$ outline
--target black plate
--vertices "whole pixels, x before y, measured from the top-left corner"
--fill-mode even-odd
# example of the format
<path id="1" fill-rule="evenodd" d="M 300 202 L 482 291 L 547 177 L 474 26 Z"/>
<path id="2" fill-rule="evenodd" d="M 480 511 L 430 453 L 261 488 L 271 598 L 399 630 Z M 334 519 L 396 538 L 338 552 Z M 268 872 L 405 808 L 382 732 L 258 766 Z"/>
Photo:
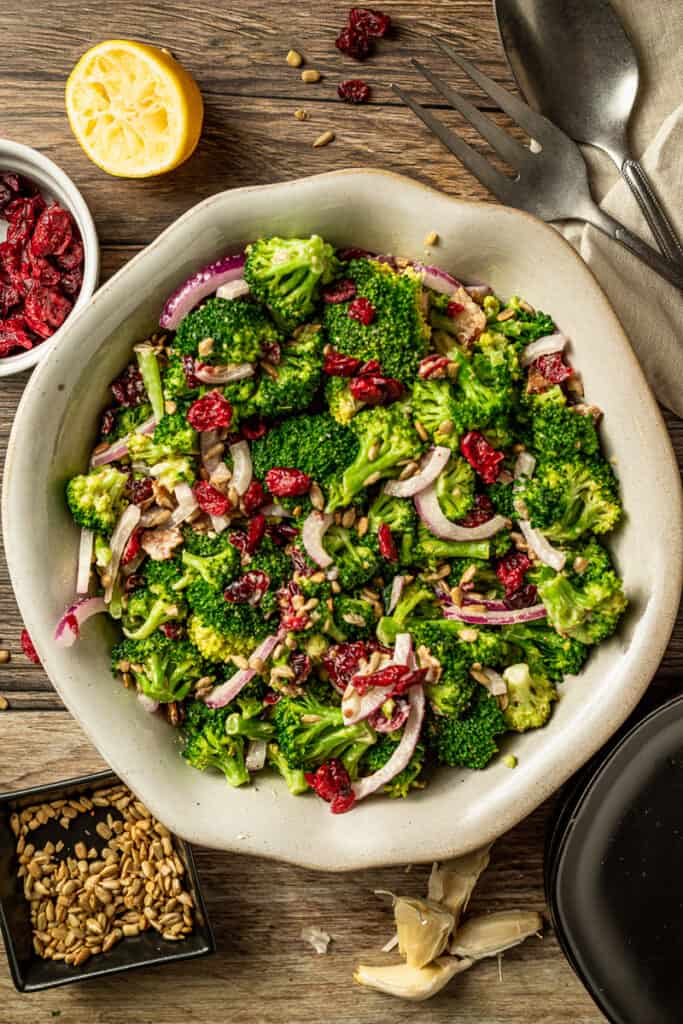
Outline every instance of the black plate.
<path id="1" fill-rule="evenodd" d="M 29 992 L 140 967 L 171 963 L 215 952 L 215 945 L 199 886 L 199 882 L 189 845 L 174 836 L 175 848 L 186 869 L 186 880 L 195 901 L 195 930 L 186 938 L 177 942 L 165 940 L 152 929 L 119 942 L 109 951 L 93 957 L 80 967 L 72 967 L 58 961 L 44 960 L 34 953 L 28 903 L 25 899 L 21 880 L 17 878 L 16 841 L 9 824 L 11 813 L 33 804 L 90 793 L 94 789 L 112 785 L 121 782 L 114 773 L 107 771 L 58 783 L 0 795 L 0 925 L 15 986 L 20 991 Z M 96 810 L 93 816 L 80 815 L 67 832 L 52 820 L 34 831 L 31 841 L 41 846 L 49 840 L 62 840 L 69 851 L 78 840 L 84 840 L 87 846 L 99 848 L 103 843 L 94 831 L 96 822 L 107 813 Z"/>
<path id="2" fill-rule="evenodd" d="M 680 1024 L 683 1019 L 683 973 L 680 955 L 683 943 L 683 697 L 678 697 L 650 714 L 616 740 L 581 772 L 561 799 L 547 837 L 545 879 L 549 907 L 563 951 L 604 1013 L 615 1024 Z"/>

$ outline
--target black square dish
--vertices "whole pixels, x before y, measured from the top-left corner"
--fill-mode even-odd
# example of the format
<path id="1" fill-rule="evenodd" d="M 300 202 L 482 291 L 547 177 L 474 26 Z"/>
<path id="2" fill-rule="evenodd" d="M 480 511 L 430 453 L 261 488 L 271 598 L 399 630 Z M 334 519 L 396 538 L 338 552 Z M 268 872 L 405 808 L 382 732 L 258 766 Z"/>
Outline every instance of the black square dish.
<path id="1" fill-rule="evenodd" d="M 121 783 L 114 773 L 107 771 L 61 782 L 0 795 L 0 924 L 15 986 L 21 992 L 31 992 L 140 967 L 171 963 L 215 952 L 215 944 L 203 901 L 190 845 L 173 836 L 174 847 L 185 868 L 185 882 L 195 902 L 195 927 L 193 933 L 179 941 L 166 940 L 152 928 L 136 936 L 124 938 L 107 951 L 93 956 L 78 968 L 59 961 L 43 959 L 34 952 L 32 926 L 22 881 L 17 875 L 16 838 L 10 826 L 10 814 L 33 804 L 88 795 L 94 790 Z M 103 842 L 95 832 L 95 826 L 106 811 L 95 808 L 93 815 L 80 815 L 66 831 L 55 821 L 49 821 L 30 834 L 35 845 L 62 840 L 68 853 L 79 840 L 99 850 Z"/>

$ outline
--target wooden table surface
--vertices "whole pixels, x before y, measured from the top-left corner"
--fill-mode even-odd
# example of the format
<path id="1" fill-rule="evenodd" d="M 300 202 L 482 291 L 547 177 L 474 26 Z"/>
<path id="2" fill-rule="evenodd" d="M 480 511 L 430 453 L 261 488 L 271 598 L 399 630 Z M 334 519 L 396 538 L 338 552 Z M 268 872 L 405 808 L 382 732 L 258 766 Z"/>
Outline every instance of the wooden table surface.
<path id="1" fill-rule="evenodd" d="M 447 70 L 429 35 L 448 31 L 497 81 L 512 84 L 498 41 L 490 0 L 396 0 L 387 6 L 398 29 L 363 67 L 336 52 L 333 42 L 346 13 L 342 4 L 244 0 L 235 6 L 174 0 L 120 0 L 104 5 L 88 0 L 7 0 L 0 8 L 0 135 L 40 148 L 75 178 L 92 210 L 101 238 L 103 278 L 110 275 L 189 207 L 215 191 L 359 165 L 381 167 L 413 176 L 443 190 L 467 198 L 490 198 L 395 99 L 389 83 L 407 85 L 429 105 L 440 105 L 413 73 L 407 57 L 422 54 L 433 68 Z M 30 1024 L 58 1018 L 70 1024 L 172 1024 L 233 1022 L 237 1024 L 363 1024 L 378 1021 L 478 1024 L 597 1024 L 604 1019 L 569 968 L 550 929 L 542 941 L 534 940 L 504 957 L 501 981 L 495 960 L 482 962 L 430 1003 L 414 1006 L 356 988 L 351 981 L 353 965 L 363 951 L 377 952 L 392 932 L 389 909 L 372 893 L 377 888 L 423 894 L 428 868 L 374 870 L 345 876 L 325 875 L 257 859 L 199 850 L 197 860 L 218 945 L 217 956 L 197 962 L 30 996 L 15 993 L 2 953 L 0 967 L 0 1020 L 5 1024 Z M 64 79 L 81 53 L 100 39 L 121 35 L 168 47 L 197 77 L 206 103 L 205 129 L 196 154 L 182 168 L 162 179 L 137 182 L 108 178 L 85 158 L 71 135 L 63 108 Z M 43 671 L 22 657 L 19 639 L 21 627 L 3 556 L 0 562 L 0 643 L 12 651 L 12 662 L 0 669 L 0 690 L 11 706 L 0 718 L 0 791 L 37 784 L 100 768 L 104 763 L 59 701 Z M 542 862 L 546 804 L 496 844 L 492 865 L 473 898 L 472 909 L 479 912 L 512 907 L 543 909 Z M 14 412 L 28 376 L 22 375 L 0 381 L 0 454 L 4 454 Z M 683 659 L 683 624 L 680 620 L 655 684 L 676 689 Z M 336 99 L 337 81 L 361 75 L 373 86 L 373 103 L 351 108 Z M 317 85 L 305 85 L 283 59 L 292 46 L 324 74 Z M 327 956 L 318 956 L 299 938 L 302 925 L 314 923 L 329 931 L 334 940 Z M 666 419 L 679 454 L 683 454 L 683 428 L 673 416 Z M 336 142 L 325 148 L 311 149 L 312 139 L 330 127 Z M 471 140 L 472 134 L 448 111 L 442 116 Z M 294 120 L 295 108 L 307 110 L 308 121 Z M 454 74 L 455 83 L 471 94 L 467 80 Z"/>

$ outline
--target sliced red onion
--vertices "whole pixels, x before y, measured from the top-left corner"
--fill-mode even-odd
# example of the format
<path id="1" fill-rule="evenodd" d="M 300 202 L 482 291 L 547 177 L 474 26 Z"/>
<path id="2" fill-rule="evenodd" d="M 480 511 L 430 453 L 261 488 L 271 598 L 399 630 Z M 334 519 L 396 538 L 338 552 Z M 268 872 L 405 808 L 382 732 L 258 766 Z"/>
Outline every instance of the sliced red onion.
<path id="1" fill-rule="evenodd" d="M 358 801 L 370 795 L 387 784 L 407 766 L 414 752 L 420 735 L 425 709 L 425 700 L 423 687 L 418 684 L 409 688 L 408 693 L 408 698 L 410 705 L 410 712 L 400 741 L 396 749 L 385 765 L 376 772 L 353 783 L 352 788 Z"/>
<path id="2" fill-rule="evenodd" d="M 527 543 L 541 561 L 557 571 L 561 571 L 566 562 L 566 555 L 554 547 L 550 543 L 541 532 L 533 528 L 527 519 L 519 519 L 518 524 Z"/>
<path id="3" fill-rule="evenodd" d="M 412 476 L 404 480 L 391 480 L 386 483 L 384 489 L 386 494 L 396 497 L 412 497 L 427 488 L 441 473 L 450 459 L 451 450 L 444 446 L 435 446 L 422 459 L 417 472 Z"/>
<path id="4" fill-rule="evenodd" d="M 127 435 L 107 448 L 94 455 L 91 459 L 91 467 L 101 466 L 118 460 L 124 457 L 128 454 L 128 442 L 131 435 Z M 152 434 L 157 426 L 158 421 L 156 417 L 152 416 L 137 427 L 134 432 L 147 435 Z"/>
<path id="5" fill-rule="evenodd" d="M 243 688 L 256 674 L 256 669 L 250 667 L 246 669 L 240 669 L 224 683 L 212 689 L 203 699 L 209 708 L 221 708 L 237 697 Z M 269 659 L 278 643 L 282 640 L 284 634 L 280 633 L 268 636 L 255 650 L 250 657 L 250 662 L 259 659 L 264 662 Z"/>
<path id="6" fill-rule="evenodd" d="M 178 504 L 171 517 L 170 526 L 177 526 L 184 522 L 194 513 L 198 506 L 196 499 L 192 490 L 188 483 L 182 482 L 174 487 L 174 494 Z"/>
<path id="7" fill-rule="evenodd" d="M 292 513 L 286 510 L 284 507 L 277 503 L 271 503 L 264 506 L 259 510 L 265 517 L 276 517 L 283 518 L 292 517 Z"/>
<path id="8" fill-rule="evenodd" d="M 76 590 L 76 594 L 87 594 L 89 588 L 94 545 L 94 531 L 82 528 L 81 532 L 79 550 Z"/>
<path id="9" fill-rule="evenodd" d="M 164 305 L 159 322 L 163 329 L 176 330 L 182 319 L 201 301 L 223 285 L 243 278 L 243 269 L 245 261 L 244 253 L 236 255 L 224 257 L 202 268 L 191 276 L 173 292 Z"/>
<path id="10" fill-rule="evenodd" d="M 146 695 L 142 690 L 139 690 L 137 694 L 137 699 L 146 712 L 152 714 L 159 710 L 160 703 Z"/>
<path id="11" fill-rule="evenodd" d="M 473 625 L 486 626 L 506 626 L 544 619 L 547 615 L 545 607 L 540 603 L 532 606 L 520 609 L 510 609 L 503 611 L 487 611 L 475 612 L 466 606 L 458 607 L 453 604 L 446 604 L 444 611 L 445 618 Z"/>
<path id="12" fill-rule="evenodd" d="M 229 449 L 233 464 L 231 484 L 240 496 L 246 492 L 252 480 L 253 474 L 253 468 L 249 445 L 247 441 L 243 440 L 230 445 Z"/>
<path id="13" fill-rule="evenodd" d="M 513 473 L 515 480 L 530 477 L 533 475 L 535 469 L 536 461 L 535 457 L 526 451 L 521 451 L 516 460 Z"/>
<path id="14" fill-rule="evenodd" d="M 402 575 L 397 575 L 393 578 L 387 609 L 387 616 L 392 613 L 399 601 L 403 591 L 405 583 L 405 577 Z"/>
<path id="15" fill-rule="evenodd" d="M 474 284 L 466 285 L 465 289 L 472 299 L 479 304 L 483 303 L 484 298 L 493 294 L 491 286 L 483 283 L 476 283 Z"/>
<path id="16" fill-rule="evenodd" d="M 487 682 L 481 684 L 494 696 L 501 696 L 507 694 L 507 686 L 503 677 L 496 671 L 485 666 L 481 671 Z"/>
<path id="17" fill-rule="evenodd" d="M 228 300 L 233 300 L 249 294 L 249 286 L 243 278 L 239 278 L 228 282 L 219 286 L 216 291 L 216 297 Z"/>
<path id="18" fill-rule="evenodd" d="M 334 520 L 333 515 L 323 513 L 317 510 L 313 510 L 304 522 L 302 530 L 302 542 L 307 553 L 319 567 L 326 568 L 333 564 L 333 559 L 323 547 L 323 536 Z"/>
<path id="19" fill-rule="evenodd" d="M 488 611 L 505 611 L 509 610 L 508 605 L 507 606 L 503 600 L 493 600 L 481 598 L 475 598 L 468 595 L 463 595 L 463 602 L 464 606 L 473 605 L 483 606 Z"/>
<path id="20" fill-rule="evenodd" d="M 414 497 L 414 503 L 419 516 L 427 527 L 433 534 L 441 539 L 459 541 L 471 541 L 488 539 L 507 526 L 507 521 L 503 516 L 497 515 L 488 521 L 474 527 L 463 527 L 452 522 L 443 514 L 438 499 L 435 482 Z"/>
<path id="21" fill-rule="evenodd" d="M 120 517 L 114 529 L 110 542 L 111 558 L 107 571 L 109 582 L 105 588 L 104 599 L 106 603 L 110 603 L 118 572 L 121 558 L 129 540 L 141 517 L 141 509 L 136 504 L 129 504 Z"/>
<path id="22" fill-rule="evenodd" d="M 520 358 L 520 363 L 522 367 L 526 367 L 542 356 L 551 354 L 563 351 L 569 340 L 566 336 L 560 333 L 555 333 L 540 338 L 530 343 L 522 350 Z"/>
<path id="23" fill-rule="evenodd" d="M 249 743 L 245 760 L 245 766 L 249 772 L 253 772 L 258 771 L 264 768 L 266 760 L 267 745 L 265 740 L 261 739 L 251 739 Z"/>
<path id="24" fill-rule="evenodd" d="M 345 725 L 353 725 L 366 719 L 381 707 L 391 695 L 394 684 L 371 687 L 361 696 L 351 683 L 345 690 L 341 706 L 343 718 Z"/>
<path id="25" fill-rule="evenodd" d="M 78 600 L 68 607 L 60 619 L 55 629 L 54 638 L 56 645 L 60 647 L 70 647 L 79 638 L 81 625 L 91 617 L 107 610 L 105 602 L 102 597 L 86 597 Z"/>
<path id="26" fill-rule="evenodd" d="M 439 293 L 450 295 L 461 286 L 461 283 L 451 275 L 439 268 L 431 265 L 425 265 L 419 262 L 413 262 L 413 266 L 414 270 L 423 275 L 423 281 L 424 285 Z"/>
<path id="27" fill-rule="evenodd" d="M 409 633 L 401 633 L 396 636 L 393 657 L 393 663 L 400 665 L 410 665 L 413 654 L 413 646 L 412 635 Z"/>
<path id="28" fill-rule="evenodd" d="M 194 371 L 194 376 L 203 383 L 212 384 L 223 384 L 247 378 L 254 375 L 255 369 L 253 364 L 248 362 L 239 364 L 224 364 L 212 366 L 207 364 L 196 364 Z"/>

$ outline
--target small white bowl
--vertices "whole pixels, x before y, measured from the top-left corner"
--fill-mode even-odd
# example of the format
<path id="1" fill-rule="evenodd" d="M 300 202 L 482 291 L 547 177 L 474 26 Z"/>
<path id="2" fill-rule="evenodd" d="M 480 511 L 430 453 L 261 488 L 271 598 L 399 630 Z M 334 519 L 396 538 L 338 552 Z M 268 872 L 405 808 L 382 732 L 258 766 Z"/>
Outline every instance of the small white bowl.
<path id="1" fill-rule="evenodd" d="M 0 377 L 15 374 L 31 368 L 57 344 L 73 314 L 87 304 L 96 289 L 99 275 L 99 244 L 93 218 L 79 190 L 67 174 L 45 155 L 25 145 L 0 138 L 0 173 L 10 171 L 20 174 L 36 184 L 46 199 L 54 199 L 72 214 L 79 229 L 84 248 L 83 283 L 72 310 L 63 325 L 49 338 L 36 345 L 31 350 L 0 358 Z M 0 242 L 4 240 L 6 223 L 0 219 Z"/>

